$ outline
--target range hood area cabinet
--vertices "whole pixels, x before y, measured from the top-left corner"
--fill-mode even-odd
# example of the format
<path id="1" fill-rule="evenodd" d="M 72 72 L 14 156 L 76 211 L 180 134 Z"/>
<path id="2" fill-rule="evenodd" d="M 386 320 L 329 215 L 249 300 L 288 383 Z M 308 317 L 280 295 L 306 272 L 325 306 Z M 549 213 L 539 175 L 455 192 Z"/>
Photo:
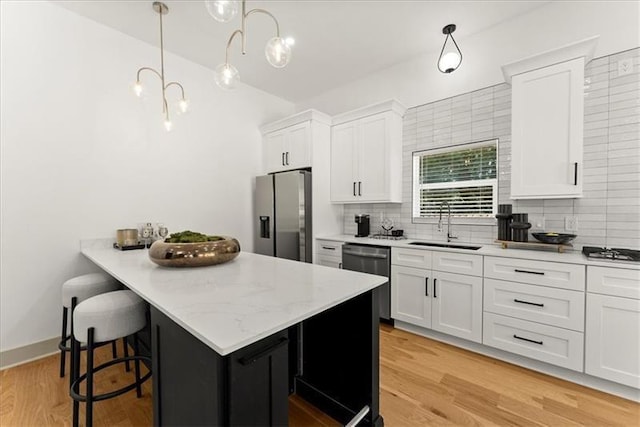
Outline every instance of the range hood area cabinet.
<path id="1" fill-rule="evenodd" d="M 308 110 L 262 126 L 260 130 L 263 136 L 265 173 L 272 173 L 313 167 L 313 161 L 314 144 L 320 146 L 328 143 L 328 128 L 331 123 L 331 118 L 327 115 L 315 110 Z"/>
<path id="2" fill-rule="evenodd" d="M 407 109 L 398 102 L 391 100 L 342 114 L 333 118 L 331 133 L 331 203 L 381 203 L 385 202 L 402 203 L 402 117 Z"/>
<path id="3" fill-rule="evenodd" d="M 593 37 L 502 67 L 507 80 L 512 86 L 511 199 L 582 198 L 583 178 L 584 67 L 593 55 L 598 37 Z"/>

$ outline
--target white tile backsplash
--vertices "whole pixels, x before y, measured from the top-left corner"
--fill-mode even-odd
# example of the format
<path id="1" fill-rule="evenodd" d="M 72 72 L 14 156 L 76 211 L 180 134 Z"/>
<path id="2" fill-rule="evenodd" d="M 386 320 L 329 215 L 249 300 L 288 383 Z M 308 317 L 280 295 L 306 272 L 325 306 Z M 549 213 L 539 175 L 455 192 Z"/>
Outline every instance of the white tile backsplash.
<path id="1" fill-rule="evenodd" d="M 585 68 L 584 139 L 584 193 L 581 199 L 510 200 L 511 87 L 505 83 L 408 109 L 404 117 L 403 136 L 403 204 L 360 204 L 344 205 L 344 234 L 355 234 L 354 214 L 370 213 L 372 234 L 380 231 L 381 217 L 392 218 L 396 229 L 403 229 L 408 237 L 418 239 L 445 240 L 447 231 L 438 232 L 436 223 L 411 223 L 412 174 L 411 156 L 414 151 L 493 138 L 499 138 L 498 181 L 499 203 L 512 203 L 514 212 L 527 212 L 529 216 L 544 217 L 546 230 L 564 232 L 564 219 L 568 216 L 577 218 L 579 231 L 573 246 L 591 245 L 640 249 L 640 47 L 591 61 Z M 492 243 L 497 235 L 497 227 L 493 225 L 454 225 L 452 230 L 461 242 Z M 633 58 L 633 74 L 617 77 L 617 60 Z"/>

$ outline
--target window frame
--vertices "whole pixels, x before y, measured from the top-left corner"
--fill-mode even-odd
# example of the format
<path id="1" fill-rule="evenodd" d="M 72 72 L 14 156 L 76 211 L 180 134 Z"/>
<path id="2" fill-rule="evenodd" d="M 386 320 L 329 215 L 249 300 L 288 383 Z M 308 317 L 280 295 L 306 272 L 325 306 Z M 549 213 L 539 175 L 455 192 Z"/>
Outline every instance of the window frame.
<path id="1" fill-rule="evenodd" d="M 496 181 L 489 184 L 493 186 L 494 196 L 492 202 L 492 214 L 488 217 L 480 217 L 456 216 L 452 214 L 451 221 L 454 224 L 483 225 L 493 225 L 497 224 L 495 216 L 499 202 L 499 138 L 492 138 L 490 139 L 470 142 L 459 144 L 435 147 L 427 149 L 417 150 L 412 152 L 411 164 L 412 170 L 412 184 L 411 213 L 412 223 L 427 224 L 436 224 L 440 220 L 438 215 L 423 217 L 419 216 L 420 195 L 421 185 L 419 181 L 420 175 L 420 157 L 427 153 L 435 154 L 467 149 L 479 148 L 483 146 L 495 146 L 496 156 L 496 178 L 485 180 L 459 181 L 453 183 L 464 183 L 466 188 L 468 184 L 481 183 L 485 183 L 488 181 Z M 456 185 L 452 185 L 448 183 L 429 184 L 430 188 L 456 188 Z"/>

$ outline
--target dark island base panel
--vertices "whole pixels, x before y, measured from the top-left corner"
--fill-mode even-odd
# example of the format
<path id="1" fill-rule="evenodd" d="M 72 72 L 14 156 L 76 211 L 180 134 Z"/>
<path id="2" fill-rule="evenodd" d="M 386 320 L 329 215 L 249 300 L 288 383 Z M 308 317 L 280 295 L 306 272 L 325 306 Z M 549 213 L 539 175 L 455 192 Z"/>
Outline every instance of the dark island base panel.
<path id="1" fill-rule="evenodd" d="M 358 425 L 382 427 L 385 423 L 379 413 L 379 333 L 378 292 L 368 292 L 362 295 L 304 321 L 302 325 L 302 371 L 295 378 L 295 393 L 344 425 L 354 418 L 366 405 L 371 410 Z"/>
<path id="2" fill-rule="evenodd" d="M 288 426 L 288 398 L 292 384 L 298 395 L 344 424 L 351 420 L 365 405 L 370 407 L 370 412 L 357 426 L 383 426 L 383 421 L 379 414 L 379 338 L 376 296 L 371 291 L 313 317 L 300 325 L 275 334 L 226 356 L 221 356 L 152 306 L 151 309 L 154 425 L 173 426 Z"/>

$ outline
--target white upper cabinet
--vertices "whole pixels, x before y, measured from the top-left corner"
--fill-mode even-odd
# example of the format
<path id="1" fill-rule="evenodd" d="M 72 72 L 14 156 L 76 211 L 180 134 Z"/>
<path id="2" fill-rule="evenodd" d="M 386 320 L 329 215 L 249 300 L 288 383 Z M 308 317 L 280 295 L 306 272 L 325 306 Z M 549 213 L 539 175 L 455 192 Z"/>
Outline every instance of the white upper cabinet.
<path id="1" fill-rule="evenodd" d="M 402 117 L 406 109 L 396 101 L 389 101 L 340 115 L 333 118 L 331 141 L 331 201 L 335 203 L 393 202 L 402 202 Z"/>
<path id="2" fill-rule="evenodd" d="M 309 121 L 304 122 L 275 131 L 264 134 L 265 154 L 267 172 L 274 172 L 311 167 L 311 126 Z"/>
<path id="3" fill-rule="evenodd" d="M 514 76 L 512 80 L 512 152 L 511 175 L 511 197 L 515 199 L 522 198 L 560 198 L 581 197 L 582 191 L 583 104 L 584 58 L 579 58 L 574 60 Z"/>
<path id="4" fill-rule="evenodd" d="M 597 38 L 592 38 L 503 66 L 503 72 L 512 85 L 511 199 L 572 198 L 582 197 L 584 97 L 584 67 L 593 54 Z"/>

